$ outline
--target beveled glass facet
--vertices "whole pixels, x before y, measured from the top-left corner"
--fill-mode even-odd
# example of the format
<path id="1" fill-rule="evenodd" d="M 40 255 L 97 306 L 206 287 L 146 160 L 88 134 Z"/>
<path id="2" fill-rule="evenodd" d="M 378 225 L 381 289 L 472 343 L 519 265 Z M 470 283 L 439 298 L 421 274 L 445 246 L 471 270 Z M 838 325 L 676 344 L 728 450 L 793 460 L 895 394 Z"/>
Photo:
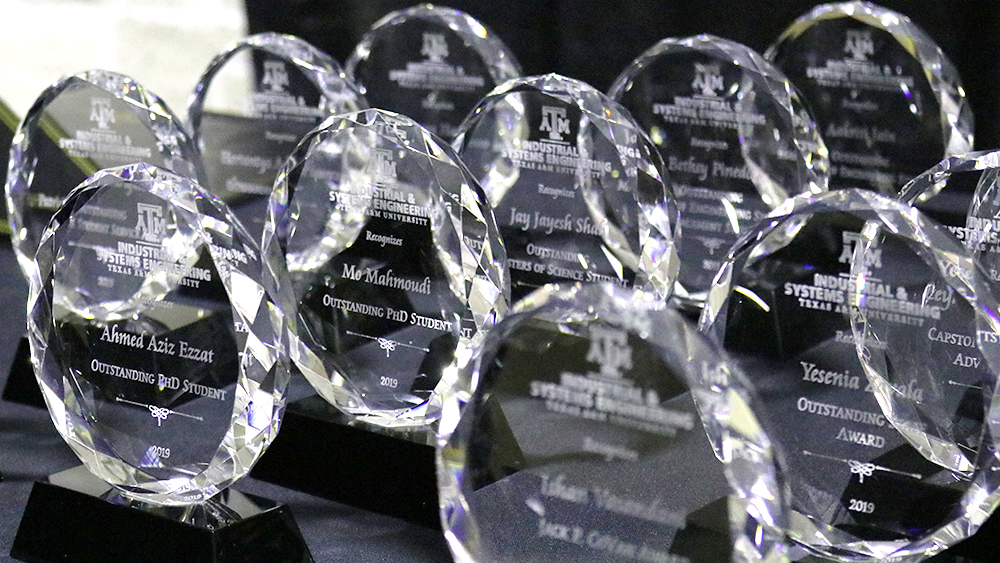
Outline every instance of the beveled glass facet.
<path id="1" fill-rule="evenodd" d="M 912 207 L 868 190 L 845 190 L 791 199 L 736 243 L 710 294 L 700 325 L 735 358 L 757 390 L 774 428 L 771 438 L 787 459 L 787 479 L 792 491 L 789 538 L 813 551 L 834 559 L 920 561 L 973 534 L 996 505 L 998 484 L 992 452 L 979 446 L 983 436 L 983 380 L 987 377 L 977 350 L 946 341 L 949 334 L 975 338 L 978 317 L 994 310 L 987 300 L 977 299 L 968 253 L 947 231 Z M 920 419 L 927 434 L 918 439 L 913 426 L 896 425 L 897 419 L 915 421 L 884 398 L 895 393 L 925 407 Z M 868 329 L 854 333 L 851 319 Z M 950 431 L 938 436 L 935 427 Z"/>
<path id="2" fill-rule="evenodd" d="M 640 55 L 618 76 L 608 93 L 628 109 L 650 137 L 664 159 L 680 211 L 685 243 L 675 295 L 691 306 L 702 303 L 729 248 L 740 234 L 755 224 L 791 195 L 825 192 L 828 181 L 828 161 L 826 149 L 811 116 L 784 74 L 755 51 L 734 41 L 707 35 L 693 37 L 664 39 Z"/>
<path id="3" fill-rule="evenodd" d="M 344 411 L 383 426 L 424 425 L 439 418 L 439 396 L 454 384 L 453 369 L 464 348 L 506 312 L 510 293 L 505 252 L 485 194 L 452 149 L 439 138 L 407 117 L 379 109 L 332 117 L 305 138 L 279 173 L 270 204 L 270 219 L 265 229 L 264 248 L 281 248 L 285 254 L 298 305 L 301 352 L 297 361 L 301 371 L 323 397 Z"/>
<path id="4" fill-rule="evenodd" d="M 131 497 L 159 504 L 201 503 L 247 473 L 278 431 L 290 371 L 286 311 L 291 306 L 283 260 L 273 249 L 263 253 L 221 201 L 207 194 L 193 181 L 144 163 L 99 172 L 71 193 L 44 232 L 32 272 L 28 305 L 29 335 L 34 368 L 55 427 L 89 470 Z"/>
<path id="5" fill-rule="evenodd" d="M 349 82 L 337 62 L 305 41 L 293 36 L 267 32 L 243 39 L 218 55 L 209 65 L 195 88 L 188 105 L 188 122 L 194 140 L 202 152 L 209 191 L 229 203 L 256 240 L 260 240 L 266 215 L 266 206 L 277 172 L 300 140 L 330 115 L 356 111 L 368 107 L 364 98 L 353 84 Z"/>
<path id="6" fill-rule="evenodd" d="M 456 134 L 458 126 L 479 100 L 500 83 L 520 75 L 520 67 L 514 55 L 496 35 L 466 13 L 449 8 L 427 4 L 419 5 L 389 13 L 374 24 L 365 34 L 345 64 L 346 73 L 360 88 L 372 106 L 406 115 L 443 138 L 450 139 Z"/>
<path id="7" fill-rule="evenodd" d="M 655 296 L 608 284 L 546 285 L 525 299 L 485 337 L 461 372 L 461 378 L 477 383 L 474 392 L 451 395 L 441 422 L 437 455 L 442 525 L 456 561 L 464 563 L 525 562 L 689 561 L 695 563 L 735 561 L 787 561 L 783 541 L 785 494 L 778 465 L 752 395 L 726 358 L 677 311 L 666 309 Z"/>
<path id="8" fill-rule="evenodd" d="M 11 148 L 9 170 L 5 186 L 12 231 L 13 246 L 23 273 L 27 277 L 32 267 L 31 262 L 49 220 L 68 194 L 85 179 L 99 170 L 141 162 L 149 162 L 190 178 L 200 178 L 199 157 L 178 119 L 162 100 L 129 77 L 107 71 L 93 70 L 62 78 L 49 87 L 38 97 L 18 128 Z"/>
<path id="9" fill-rule="evenodd" d="M 894 196 L 904 184 L 948 156 L 969 152 L 973 144 L 973 116 L 956 69 L 934 40 L 904 15 L 867 2 L 821 4 L 789 26 L 765 54 L 789 77 L 809 104 L 830 153 L 830 189 L 859 188 L 874 190 Z"/>
<path id="10" fill-rule="evenodd" d="M 489 94 L 464 124 L 454 143 L 465 163 L 482 184 L 495 211 L 509 259 L 514 300 L 549 282 L 610 282 L 646 290 L 665 300 L 671 294 L 678 271 L 678 211 L 658 152 L 632 117 L 617 103 L 585 83 L 553 74 L 511 80 Z"/>

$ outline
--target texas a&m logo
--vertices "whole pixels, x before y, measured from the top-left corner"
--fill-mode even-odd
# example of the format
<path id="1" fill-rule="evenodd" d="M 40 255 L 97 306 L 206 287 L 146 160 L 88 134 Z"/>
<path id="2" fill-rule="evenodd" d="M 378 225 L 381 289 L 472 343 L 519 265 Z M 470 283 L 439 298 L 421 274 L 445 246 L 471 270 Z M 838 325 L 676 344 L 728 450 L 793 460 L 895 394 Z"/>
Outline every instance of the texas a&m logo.
<path id="1" fill-rule="evenodd" d="M 867 57 L 874 54 L 874 42 L 872 38 L 871 30 L 847 30 L 845 40 L 844 52 L 851 54 L 853 59 L 863 61 L 867 60 Z"/>
<path id="2" fill-rule="evenodd" d="M 567 117 L 567 113 L 566 108 L 562 107 L 542 106 L 542 119 L 539 131 L 548 133 L 548 139 L 555 141 L 564 141 L 563 135 L 570 135 L 570 121 Z"/>
<path id="3" fill-rule="evenodd" d="M 368 164 L 367 170 L 372 176 L 376 184 L 380 185 L 394 183 L 397 179 L 396 162 L 392 151 L 385 149 L 373 149 L 372 157 Z"/>
<path id="4" fill-rule="evenodd" d="M 423 40 L 421 54 L 433 62 L 443 62 L 449 53 L 445 35 L 440 33 L 423 33 Z"/>
<path id="5" fill-rule="evenodd" d="M 115 111 L 112 105 L 112 101 L 107 98 L 91 98 L 91 106 L 90 121 L 96 123 L 99 129 L 107 129 L 111 123 L 115 123 Z"/>
<path id="6" fill-rule="evenodd" d="M 142 203 L 137 203 L 138 219 L 135 227 L 138 238 L 148 242 L 158 243 L 163 239 L 166 234 L 166 219 L 164 216 L 164 210 L 162 206 Z"/>
<path id="7" fill-rule="evenodd" d="M 862 234 L 855 232 L 844 231 L 842 234 L 842 241 L 843 243 L 842 252 L 839 258 L 840 263 L 850 264 L 855 251 L 858 245 L 862 244 Z M 865 265 L 866 268 L 882 268 L 881 253 L 881 248 L 870 248 L 864 253 Z"/>
<path id="8" fill-rule="evenodd" d="M 621 379 L 622 371 L 633 368 L 632 357 L 632 348 L 628 345 L 626 332 L 594 325 L 590 331 L 590 347 L 586 357 L 587 361 L 600 365 L 600 374 L 606 378 Z"/>
<path id="9" fill-rule="evenodd" d="M 717 97 L 720 91 L 724 89 L 724 82 L 721 73 L 721 68 L 718 63 L 712 64 L 705 64 L 695 63 L 695 78 L 692 84 L 692 88 L 699 94 L 703 96 Z"/>
<path id="10" fill-rule="evenodd" d="M 284 61 L 264 61 L 263 66 L 264 73 L 261 83 L 263 87 L 267 87 L 272 92 L 284 92 L 289 83 L 289 76 Z"/>

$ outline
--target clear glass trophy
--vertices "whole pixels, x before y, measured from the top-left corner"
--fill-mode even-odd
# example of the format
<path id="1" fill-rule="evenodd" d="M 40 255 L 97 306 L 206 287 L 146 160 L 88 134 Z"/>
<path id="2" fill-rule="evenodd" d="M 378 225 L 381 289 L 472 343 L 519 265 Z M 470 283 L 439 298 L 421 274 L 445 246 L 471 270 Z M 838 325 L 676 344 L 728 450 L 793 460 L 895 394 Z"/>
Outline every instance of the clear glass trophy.
<path id="1" fill-rule="evenodd" d="M 332 117 L 303 140 L 277 178 L 263 249 L 284 251 L 298 306 L 301 345 L 297 365 L 319 394 L 342 411 L 377 425 L 389 427 L 427 426 L 440 416 L 440 397 L 455 384 L 451 374 L 464 349 L 505 313 L 509 299 L 506 258 L 491 210 L 479 185 L 448 145 L 409 118 L 378 109 Z"/>
<path id="2" fill-rule="evenodd" d="M 484 96 L 500 83 L 520 75 L 520 66 L 513 54 L 494 33 L 466 13 L 426 3 L 388 14 L 374 24 L 363 37 L 345 64 L 346 73 L 362 90 L 371 106 L 407 115 L 434 133 L 449 140 L 456 134 L 459 124 Z"/>
<path id="3" fill-rule="evenodd" d="M 938 305 L 943 315 L 929 328 L 909 331 L 885 323 L 882 317 L 864 308 L 864 284 L 856 288 L 859 306 L 852 320 L 863 360 L 888 418 L 929 459 L 953 470 L 967 473 L 994 454 L 980 450 L 982 442 L 991 443 L 990 430 L 983 427 L 983 414 L 974 405 L 989 405 L 996 377 L 992 375 L 990 355 L 997 352 L 999 326 L 991 318 L 990 311 L 996 310 L 994 285 L 997 269 L 983 268 L 995 264 L 991 250 L 998 240 L 994 228 L 978 214 L 987 210 L 980 203 L 995 187 L 1000 169 L 1000 152 L 976 152 L 948 158 L 910 181 L 902 189 L 898 199 L 919 209 L 924 215 L 936 221 L 965 252 L 942 253 L 946 243 L 931 239 L 927 245 L 940 254 L 941 273 L 926 276 L 931 282 L 921 296 L 922 302 Z M 866 252 L 883 254 L 883 233 L 873 227 L 865 236 Z M 852 278 L 863 279 L 869 275 L 862 262 L 855 262 Z M 922 236 L 943 236 L 935 231 L 921 227 Z M 927 388 L 928 393 L 907 393 L 909 387 Z M 915 356 L 898 354 L 916 349 L 927 352 Z M 894 263 L 894 271 L 903 267 Z"/>
<path id="4" fill-rule="evenodd" d="M 789 26 L 765 55 L 786 74 L 809 104 L 830 153 L 830 188 L 865 188 L 893 196 L 907 182 L 946 157 L 970 152 L 973 142 L 973 116 L 956 70 L 934 40 L 905 16 L 865 1 L 819 5 Z"/>
<path id="5" fill-rule="evenodd" d="M 712 288 L 700 324 L 737 361 L 757 390 L 767 415 L 775 424 L 771 439 L 784 453 L 791 492 L 790 539 L 813 552 L 837 560 L 920 561 L 973 534 L 995 507 L 998 482 L 992 448 L 983 446 L 985 393 L 992 393 L 991 376 L 975 343 L 980 317 L 997 316 L 989 295 L 981 291 L 969 253 L 948 231 L 910 206 L 868 190 L 846 190 L 790 199 L 736 243 Z M 921 407 L 901 413 L 886 399 L 895 395 Z"/>
<path id="6" fill-rule="evenodd" d="M 42 235 L 31 276 L 28 306 L 29 337 L 36 375 L 56 429 L 90 473 L 107 483 L 86 484 L 86 476 L 62 474 L 36 486 L 19 533 L 20 541 L 45 554 L 52 548 L 40 540 L 53 528 L 82 526 L 77 520 L 103 515 L 108 518 L 85 547 L 58 540 L 65 560 L 107 560 L 133 549 L 163 549 L 162 543 L 132 539 L 125 531 L 139 526 L 183 554 L 195 549 L 226 550 L 225 545 L 247 543 L 265 551 L 288 537 L 289 514 L 271 514 L 270 524 L 242 522 L 258 514 L 254 498 L 219 492 L 246 474 L 278 433 L 290 371 L 288 341 L 295 322 L 285 316 L 292 306 L 282 257 L 273 250 L 264 254 L 219 199 L 206 194 L 194 181 L 146 163 L 99 171 L 69 195 Z M 95 548 L 105 550 L 103 557 L 92 559 Z M 182 535 L 177 527 L 195 530 Z"/>
<path id="7" fill-rule="evenodd" d="M 957 231 L 965 236 L 962 240 L 966 247 L 970 248 L 978 266 L 982 268 L 992 298 L 996 299 L 1000 292 L 1000 185 L 1000 151 L 972 153 L 942 164 L 939 169 L 948 165 L 949 172 L 937 176 L 945 176 L 944 181 L 939 178 L 934 185 L 956 183 L 965 191 L 974 186 L 974 193 L 967 217 L 965 228 Z M 976 318 L 980 323 L 976 341 L 987 365 L 979 369 L 995 374 L 1000 362 L 1000 322 L 997 315 L 981 315 Z M 984 377 L 983 393 L 988 398 L 987 431 L 991 436 L 993 451 L 1000 450 L 1000 389 L 994 386 L 991 395 L 987 386 L 989 379 Z M 922 179 L 916 178 L 914 184 Z M 989 449 L 984 445 L 983 450 Z"/>
<path id="8" fill-rule="evenodd" d="M 803 102 L 784 74 L 756 52 L 740 43 L 708 35 L 663 40 L 644 52 L 618 76 L 608 93 L 630 111 L 663 156 L 677 200 L 685 242 L 675 294 L 685 305 L 701 305 L 729 248 L 737 238 L 790 196 L 826 191 L 828 180 L 828 159 L 825 145 Z"/>
<path id="9" fill-rule="evenodd" d="M 461 371 L 461 377 L 478 383 L 474 392 L 451 395 L 441 425 L 437 458 L 444 533 L 456 561 L 464 563 L 578 561 L 688 561 L 692 563 L 736 561 L 788 561 L 783 541 L 785 498 L 780 465 L 761 420 L 755 398 L 727 357 L 678 312 L 664 308 L 657 297 L 610 284 L 549 284 L 524 299 L 488 334 Z"/>
<path id="10" fill-rule="evenodd" d="M 507 251 L 514 300 L 549 282 L 609 282 L 654 293 L 664 300 L 672 293 L 678 269 L 678 213 L 660 155 L 644 132 L 623 107 L 589 85 L 554 74 L 511 80 L 490 93 L 462 126 L 454 144 L 465 163 L 484 188 L 493 207 Z"/>
<path id="11" fill-rule="evenodd" d="M 286 285 L 279 286 L 285 267 L 275 248 L 263 255 L 231 213 L 192 181 L 144 163 L 100 172 L 74 192 L 44 233 L 31 278 L 28 320 L 36 373 L 58 431 L 90 470 L 133 498 L 160 504 L 185 504 L 205 501 L 246 473 L 278 431 L 289 372 L 286 308 L 292 303 Z"/>
<path id="12" fill-rule="evenodd" d="M 72 189 L 99 170 L 143 161 L 172 170 L 183 176 L 200 179 L 200 158 L 179 120 L 161 99 L 130 78 L 113 72 L 94 70 L 63 77 L 42 92 L 15 131 L 5 188 L 12 243 L 21 270 L 27 278 L 40 239 L 51 217 Z M 18 402 L 44 408 L 44 403 L 34 381 L 27 338 L 22 338 L 11 366 L 4 396 Z"/>
<path id="13" fill-rule="evenodd" d="M 192 136 L 202 153 L 209 191 L 227 201 L 257 242 L 262 236 L 268 198 L 278 171 L 302 137 L 330 115 L 356 111 L 367 107 L 364 98 L 346 78 L 338 63 L 308 43 L 296 37 L 269 32 L 246 37 L 220 54 L 208 65 L 189 101 L 188 122 Z"/>
<path id="14" fill-rule="evenodd" d="M 52 216 L 72 189 L 98 170 L 140 162 L 146 162 L 169 169 L 182 176 L 199 179 L 199 157 L 178 119 L 161 99 L 130 78 L 113 72 L 94 70 L 64 77 L 42 92 L 19 126 L 11 149 L 7 180 L 5 186 L 14 249 L 26 278 L 42 234 Z"/>

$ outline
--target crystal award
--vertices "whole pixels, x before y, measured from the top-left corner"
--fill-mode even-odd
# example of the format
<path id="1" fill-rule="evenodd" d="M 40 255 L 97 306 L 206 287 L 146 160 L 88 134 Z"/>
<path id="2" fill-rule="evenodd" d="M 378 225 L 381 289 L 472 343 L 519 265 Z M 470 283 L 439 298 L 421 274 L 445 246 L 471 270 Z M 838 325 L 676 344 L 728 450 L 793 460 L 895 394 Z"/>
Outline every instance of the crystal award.
<path id="1" fill-rule="evenodd" d="M 954 180 L 964 192 L 974 186 L 974 192 L 967 216 L 965 228 L 956 230 L 965 236 L 962 240 L 966 247 L 970 248 L 977 264 L 985 273 L 986 282 L 993 298 L 1000 296 L 1000 185 L 1000 151 L 971 153 L 942 164 L 939 168 L 947 166 L 955 171 L 945 175 L 947 180 Z M 994 375 L 1000 363 L 1000 316 L 977 315 L 979 331 L 976 340 L 987 366 L 975 366 Z M 983 450 L 988 449 L 986 444 L 993 445 L 992 451 L 1000 451 L 1000 384 L 992 388 L 987 387 L 989 379 L 984 378 L 983 392 L 988 398 L 986 424 L 991 441 L 983 445 Z M 919 176 L 913 183 L 921 181 Z"/>
<path id="2" fill-rule="evenodd" d="M 204 72 L 189 101 L 188 121 L 192 136 L 201 151 L 207 178 L 207 188 L 228 203 L 256 240 L 260 241 L 266 216 L 266 205 L 278 170 L 303 136 L 331 115 L 355 111 L 368 107 L 363 97 L 346 78 L 337 62 L 308 43 L 296 37 L 269 32 L 244 38 L 216 57 Z"/>
<path id="3" fill-rule="evenodd" d="M 608 94 L 623 104 L 649 135 L 666 162 L 680 214 L 685 241 L 675 296 L 690 306 L 702 303 L 724 258 L 734 240 L 791 195 L 825 192 L 828 180 L 827 150 L 806 108 L 781 71 L 750 48 L 735 42 L 708 35 L 679 39 L 664 39 L 642 54 L 617 77 Z"/>
<path id="4" fill-rule="evenodd" d="M 548 282 L 610 282 L 645 290 L 666 299 L 672 292 L 679 265 L 677 254 L 678 211 L 658 151 L 633 118 L 617 103 L 585 83 L 551 74 L 512 80 L 490 93 L 463 125 L 454 143 L 465 163 L 483 186 L 493 207 L 507 251 L 514 300 L 519 299 Z"/>
<path id="5" fill-rule="evenodd" d="M 980 447 L 983 426 L 983 359 L 975 347 L 964 346 L 977 332 L 977 315 L 989 314 L 988 301 L 978 300 L 969 270 L 968 252 L 947 231 L 910 206 L 868 190 L 845 190 L 790 199 L 735 244 L 711 291 L 701 319 L 702 329 L 724 346 L 756 388 L 767 415 L 775 424 L 770 437 L 784 455 L 791 494 L 790 539 L 812 551 L 833 559 L 919 561 L 974 533 L 996 503 L 997 480 L 993 455 Z M 928 439 L 919 442 L 913 427 L 896 426 L 883 399 L 892 393 L 932 405 L 921 412 L 935 418 L 921 418 Z M 867 332 L 854 332 L 866 317 L 870 324 Z"/>
<path id="6" fill-rule="evenodd" d="M 830 189 L 861 188 L 892 195 L 911 179 L 947 157 L 970 151 L 973 143 L 973 117 L 956 69 L 932 39 L 905 16 L 865 1 L 821 5 L 789 26 L 765 54 L 789 77 L 811 108 L 830 153 Z"/>
<path id="7" fill-rule="evenodd" d="M 989 355 L 997 352 L 999 326 L 993 325 L 989 311 L 996 310 L 996 293 L 990 287 L 998 277 L 995 255 L 998 238 L 989 220 L 979 215 L 987 206 L 978 205 L 995 187 L 1000 169 L 1000 152 L 976 152 L 948 158 L 910 181 L 902 189 L 898 199 L 913 206 L 942 226 L 954 243 L 928 239 L 928 244 L 942 265 L 937 275 L 925 275 L 930 282 L 921 296 L 922 302 L 938 305 L 942 315 L 930 328 L 909 330 L 885 323 L 882 317 L 865 307 L 864 284 L 856 287 L 858 307 L 852 318 L 862 360 L 888 418 L 928 459 L 959 472 L 970 472 L 980 456 L 982 464 L 994 456 L 990 452 L 979 453 L 983 442 L 991 443 L 990 429 L 983 427 L 983 408 L 992 399 L 995 376 L 991 374 Z M 874 227 L 865 232 L 866 252 L 885 256 L 883 234 Z M 864 280 L 871 276 L 863 261 L 855 261 L 852 279 Z M 925 238 L 942 236 L 937 230 L 919 227 Z M 891 272 L 901 271 L 907 264 L 890 264 Z M 920 394 L 906 392 L 913 387 L 929 390 Z M 957 245 L 963 250 L 943 251 Z"/>
<path id="8" fill-rule="evenodd" d="M 204 502 L 247 473 L 278 431 L 290 369 L 285 311 L 291 306 L 282 258 L 274 252 L 261 254 L 242 226 L 217 198 L 207 195 L 194 181 L 144 163 L 98 172 L 72 193 L 44 231 L 30 280 L 28 318 L 33 364 L 56 429 L 91 472 L 110 483 L 127 497 L 154 504 L 177 505 Z"/>
<path id="9" fill-rule="evenodd" d="M 395 427 L 428 425 L 439 417 L 441 394 L 453 386 L 451 374 L 464 348 L 505 313 L 509 297 L 506 259 L 492 212 L 477 182 L 446 143 L 407 117 L 382 110 L 367 110 L 330 118 L 302 141 L 278 176 L 270 203 L 270 220 L 265 227 L 264 250 L 283 250 L 297 301 L 301 347 L 296 364 L 320 395 L 344 412 L 381 426 Z"/>
<path id="10" fill-rule="evenodd" d="M 778 465 L 752 395 L 723 354 L 677 311 L 663 308 L 657 297 L 610 284 L 548 284 L 520 302 L 487 336 L 461 371 L 461 377 L 479 382 L 473 394 L 451 395 L 439 430 L 438 468 L 443 530 L 457 561 L 482 563 L 524 561 L 688 561 L 695 563 L 734 561 L 787 561 L 782 541 L 785 496 Z"/>
<path id="11" fill-rule="evenodd" d="M 346 73 L 362 90 L 372 107 L 381 108 L 409 116 L 437 135 L 450 140 L 455 134 L 458 126 L 478 101 L 500 83 L 520 75 L 520 67 L 513 54 L 494 33 L 465 13 L 445 7 L 423 4 L 385 15 L 365 34 L 345 64 Z"/>
<path id="12" fill-rule="evenodd" d="M 94 70 L 64 77 L 42 92 L 25 117 L 15 135 L 5 187 L 12 232 L 13 246 L 22 270 L 27 278 L 42 234 L 52 216 L 72 189 L 98 170 L 141 162 L 146 162 L 169 169 L 182 176 L 199 179 L 199 157 L 178 119 L 162 100 L 130 78 L 116 73 Z"/>

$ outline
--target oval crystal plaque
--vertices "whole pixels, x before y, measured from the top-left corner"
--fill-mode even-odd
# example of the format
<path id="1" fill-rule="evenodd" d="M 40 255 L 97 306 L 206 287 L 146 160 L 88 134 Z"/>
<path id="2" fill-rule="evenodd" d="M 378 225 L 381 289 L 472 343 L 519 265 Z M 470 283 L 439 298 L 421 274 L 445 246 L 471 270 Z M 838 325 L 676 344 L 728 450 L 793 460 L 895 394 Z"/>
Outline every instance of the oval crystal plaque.
<path id="1" fill-rule="evenodd" d="M 905 184 L 898 199 L 919 209 L 927 217 L 937 221 L 945 232 L 911 220 L 903 225 L 909 237 L 922 241 L 929 264 L 917 267 L 901 260 L 901 255 L 886 249 L 884 227 L 874 225 L 864 233 L 865 252 L 879 256 L 891 281 L 902 276 L 914 280 L 921 273 L 927 282 L 920 296 L 921 302 L 938 307 L 940 316 L 928 322 L 930 327 L 899 327 L 885 321 L 885 316 L 869 309 L 864 298 L 865 281 L 874 275 L 863 261 L 855 261 L 851 277 L 862 284 L 854 286 L 858 308 L 852 317 L 861 357 L 888 419 L 929 459 L 954 471 L 968 473 L 994 456 L 988 452 L 980 452 L 982 442 L 992 443 L 989 428 L 983 428 L 983 406 L 992 399 L 996 377 L 991 373 L 989 347 L 996 348 L 998 328 L 993 321 L 997 307 L 990 285 L 996 277 L 996 268 L 984 269 L 999 242 L 994 225 L 976 216 L 983 207 L 973 204 L 994 189 L 1000 170 L 1000 152 L 980 152 L 951 157 Z M 914 388 L 927 389 L 926 393 L 907 392 Z M 975 257 L 985 257 L 981 265 Z"/>
<path id="2" fill-rule="evenodd" d="M 72 193 L 44 232 L 32 273 L 28 305 L 29 336 L 35 372 L 55 427 L 88 469 L 132 498 L 159 504 L 185 504 L 205 501 L 246 473 L 276 435 L 284 405 L 284 390 L 289 378 L 288 341 L 284 312 L 291 302 L 287 289 L 278 287 L 285 268 L 280 254 L 259 254 L 257 247 L 226 207 L 192 181 L 145 163 L 98 172 Z"/>
<path id="3" fill-rule="evenodd" d="M 756 417 L 754 399 L 723 354 L 676 311 L 664 309 L 657 297 L 609 284 L 546 285 L 525 299 L 489 333 L 462 370 L 462 378 L 478 382 L 475 392 L 451 396 L 440 426 L 437 458 L 443 529 L 456 560 L 469 563 L 567 561 L 688 561 L 695 563 L 730 561 L 783 561 L 784 490 L 767 434 Z"/>
<path id="4" fill-rule="evenodd" d="M 206 188 L 229 203 L 256 240 L 260 240 L 266 215 L 266 206 L 277 172 L 300 140 L 330 115 L 356 111 L 368 107 L 364 98 L 331 57 L 297 37 L 269 32 L 255 35 L 238 42 L 216 57 L 209 65 L 195 88 L 188 105 L 188 122 L 194 140 L 202 152 L 207 180 Z"/>
<path id="5" fill-rule="evenodd" d="M 766 54 L 788 77 L 808 102 L 830 152 L 830 188 L 868 188 L 892 196 L 907 182 L 948 156 L 969 152 L 973 143 L 973 116 L 956 69 L 934 41 L 905 16 L 865 1 L 820 5 L 788 27 Z"/>
<path id="6" fill-rule="evenodd" d="M 847 190 L 790 199 L 759 226 L 737 241 L 711 292 L 700 323 L 734 357 L 756 389 L 770 419 L 776 422 L 770 438 L 784 451 L 791 494 L 790 539 L 831 559 L 917 561 L 973 534 L 992 509 L 997 486 L 992 453 L 980 447 L 984 402 L 981 388 L 973 389 L 984 374 L 973 366 L 979 357 L 974 348 L 957 346 L 948 338 L 975 337 L 977 315 L 985 314 L 963 277 L 970 262 L 957 240 L 913 208 L 869 190 Z M 912 445 L 913 431 L 893 425 L 878 372 L 883 367 L 893 390 L 917 401 L 933 399 L 940 409 L 926 409 L 925 428 L 953 425 L 947 448 L 932 450 Z M 867 315 L 872 330 L 856 339 L 852 327 L 852 304 L 854 316 Z M 851 277 L 852 261 L 865 277 Z M 867 237 L 876 237 L 879 247 L 866 247 Z"/>
<path id="7" fill-rule="evenodd" d="M 657 150 L 628 113 L 617 103 L 585 83 L 551 74 L 511 80 L 489 94 L 464 124 L 454 143 L 465 163 L 483 186 L 495 211 L 508 256 L 512 285 L 512 297 L 516 300 L 549 282 L 610 282 L 651 292 L 665 299 L 671 295 L 677 274 L 678 212 Z"/>
<path id="8" fill-rule="evenodd" d="M 64 77 L 45 90 L 36 100 L 16 131 L 5 188 L 12 229 L 13 246 L 23 273 L 27 277 L 32 268 L 31 263 L 42 235 L 51 217 L 71 191 L 88 177 L 102 169 L 144 162 L 167 168 L 183 176 L 199 178 L 199 158 L 180 121 L 159 98 L 128 77 L 107 71 L 94 70 Z"/>
<path id="9" fill-rule="evenodd" d="M 520 75 L 520 67 L 513 54 L 494 33 L 465 13 L 445 7 L 423 4 L 388 14 L 381 19 L 364 35 L 344 66 L 348 76 L 359 85 L 372 106 L 407 115 L 440 136 L 450 140 L 455 135 L 458 126 L 478 101 L 500 83 Z"/>
<path id="10" fill-rule="evenodd" d="M 933 185 L 944 184 L 945 191 L 949 184 L 956 183 L 961 191 L 965 192 L 974 185 L 974 193 L 964 228 L 958 231 L 966 236 L 961 240 L 966 247 L 970 248 L 977 264 L 985 273 L 986 282 L 994 299 L 1000 294 L 1000 185 L 1000 151 L 973 153 L 944 162 L 939 166 L 936 175 L 932 169 L 927 176 L 940 180 Z M 985 368 L 992 376 L 1000 364 L 1000 315 L 978 315 L 979 325 L 977 344 L 987 364 Z M 989 439 L 994 452 L 1000 450 L 1000 383 L 998 382 L 989 398 L 986 420 Z M 918 177 L 913 184 L 920 182 L 922 178 Z M 984 394 L 990 389 L 984 385 Z M 943 174 L 941 169 L 950 170 Z M 936 177 L 944 176 L 943 181 Z M 984 445 L 982 451 L 989 449 Z"/>
<path id="11" fill-rule="evenodd" d="M 297 301 L 302 349 L 297 365 L 321 396 L 345 412 L 383 426 L 424 426 L 439 417 L 439 396 L 455 382 L 448 376 L 464 348 L 506 312 L 510 292 L 504 249 L 491 211 L 481 188 L 448 145 L 409 118 L 379 109 L 332 117 L 304 139 L 279 174 L 271 201 L 271 216 L 265 230 L 264 249 L 280 247 L 285 254 Z"/>
<path id="12" fill-rule="evenodd" d="M 781 71 L 753 50 L 736 42 L 708 35 L 679 39 L 664 39 L 642 54 L 618 76 L 608 93 L 633 114 L 663 156 L 678 204 L 685 243 L 675 295 L 687 305 L 701 305 L 730 246 L 744 232 L 790 196 L 826 191 L 828 180 L 828 161 L 825 144 L 798 94 Z"/>

